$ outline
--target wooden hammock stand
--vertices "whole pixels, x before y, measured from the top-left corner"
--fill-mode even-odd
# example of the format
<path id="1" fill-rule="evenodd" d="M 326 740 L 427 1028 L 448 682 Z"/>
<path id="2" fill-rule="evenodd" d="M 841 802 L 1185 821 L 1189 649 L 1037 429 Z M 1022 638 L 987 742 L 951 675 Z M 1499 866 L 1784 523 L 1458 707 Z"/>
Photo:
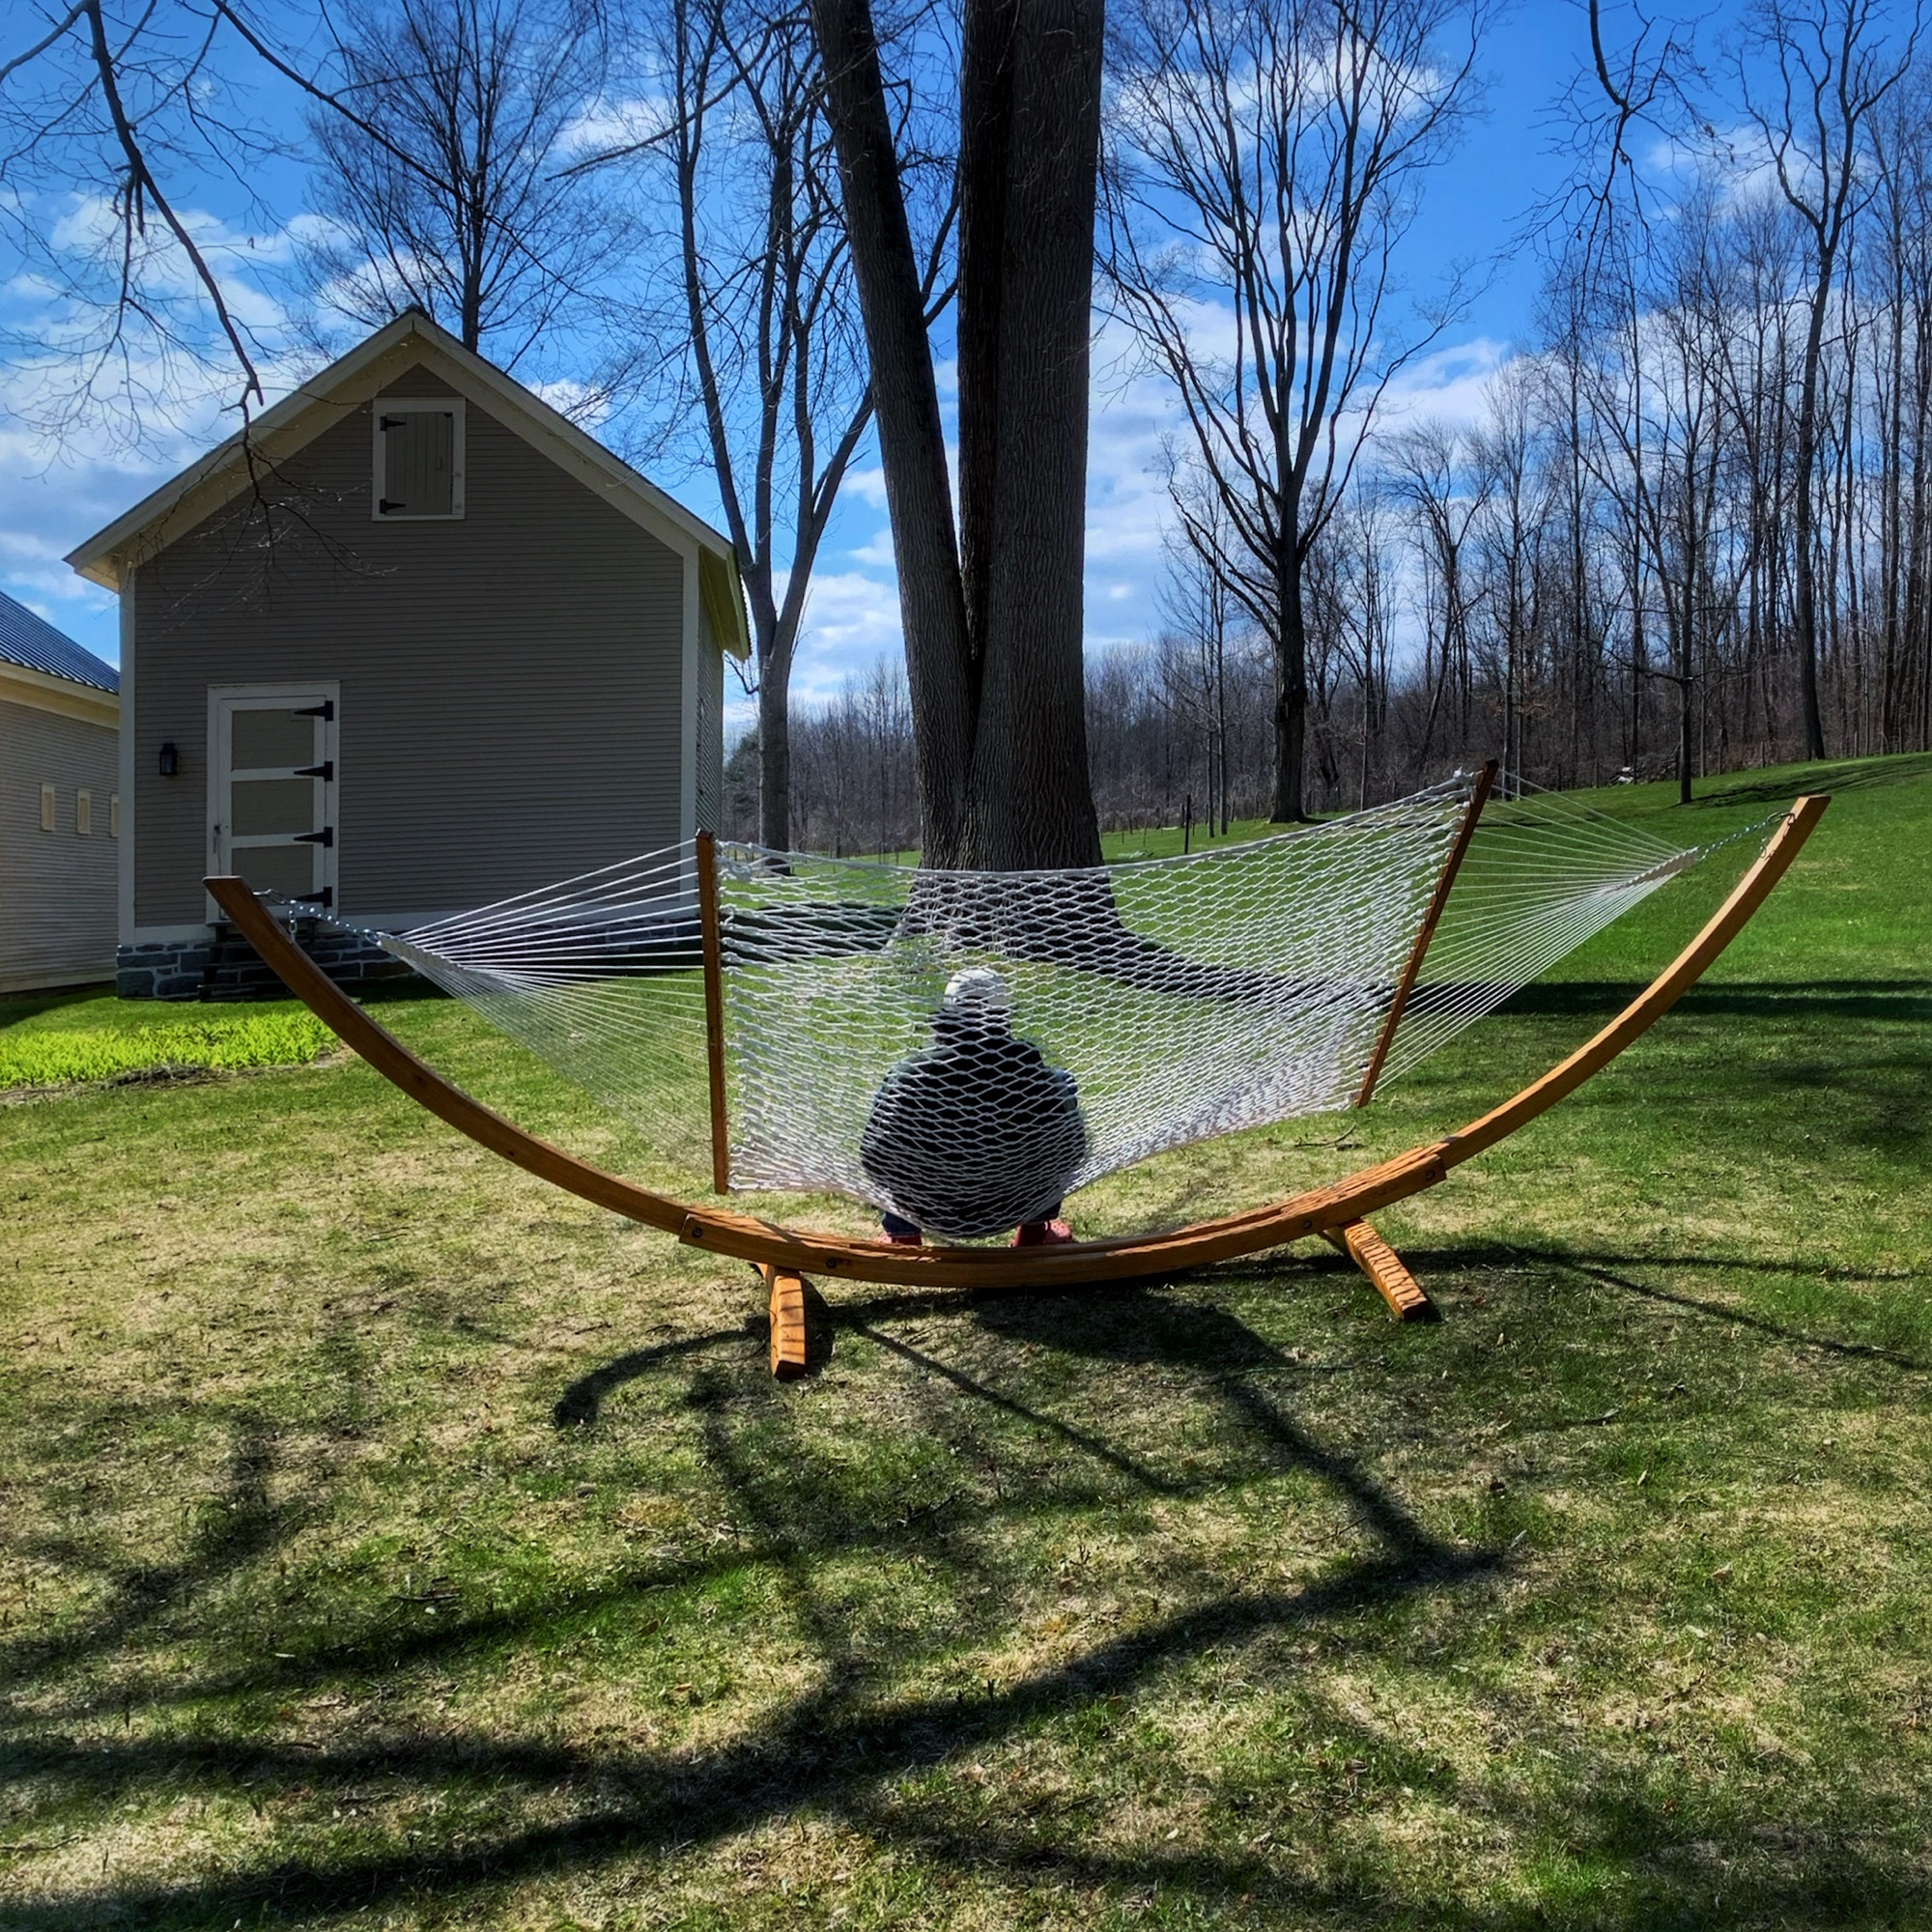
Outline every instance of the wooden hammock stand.
<path id="1" fill-rule="evenodd" d="M 353 1049 L 427 1110 L 496 1153 L 560 1188 L 698 1247 L 747 1261 L 758 1268 L 771 1290 L 773 1373 L 795 1376 L 806 1367 L 804 1284 L 808 1277 L 930 1288 L 1054 1287 L 1166 1275 L 1312 1237 L 1326 1238 L 1356 1262 L 1399 1320 L 1428 1319 L 1434 1305 L 1366 1217 L 1441 1182 L 1451 1170 L 1517 1132 L 1611 1062 L 1692 986 L 1752 917 L 1794 860 L 1830 803 L 1828 794 L 1801 796 L 1760 856 L 1699 933 L 1645 990 L 1593 1037 L 1519 1094 L 1457 1131 L 1336 1180 L 1262 1208 L 1168 1232 L 1021 1249 L 903 1245 L 785 1227 L 722 1208 L 689 1204 L 647 1190 L 531 1135 L 456 1088 L 355 1004 L 308 958 L 240 876 L 213 876 L 204 883 L 230 920 L 296 994 Z M 1412 984 L 1426 932 L 1406 978 Z"/>

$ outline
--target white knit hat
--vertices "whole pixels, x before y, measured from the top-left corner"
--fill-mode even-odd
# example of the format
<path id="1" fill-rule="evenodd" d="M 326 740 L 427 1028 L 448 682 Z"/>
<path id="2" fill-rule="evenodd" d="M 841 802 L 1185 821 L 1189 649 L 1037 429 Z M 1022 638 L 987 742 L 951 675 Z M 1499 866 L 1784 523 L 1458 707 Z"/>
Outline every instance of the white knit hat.
<path id="1" fill-rule="evenodd" d="M 980 967 L 962 970 L 950 980 L 945 989 L 943 1005 L 946 1010 L 954 1014 L 986 1020 L 1007 1017 L 1010 1007 L 1009 991 L 1005 978 L 994 969 Z"/>

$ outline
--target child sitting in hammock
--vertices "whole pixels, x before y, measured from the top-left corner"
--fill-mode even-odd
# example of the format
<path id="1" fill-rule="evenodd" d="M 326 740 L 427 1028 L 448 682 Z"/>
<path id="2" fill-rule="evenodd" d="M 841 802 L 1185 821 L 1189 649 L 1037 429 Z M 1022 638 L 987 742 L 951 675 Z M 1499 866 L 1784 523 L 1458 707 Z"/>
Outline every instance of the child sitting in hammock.
<path id="1" fill-rule="evenodd" d="M 1000 973 L 978 967 L 953 976 L 933 1022 L 933 1041 L 894 1067 L 879 1088 L 860 1148 L 866 1173 L 895 1204 L 882 1220 L 890 1240 L 910 1245 L 922 1242 L 925 1227 L 952 1237 L 983 1237 L 1018 1224 L 1013 1246 L 1062 1244 L 1074 1238 L 1059 1215 L 1060 1203 L 1088 1152 L 1088 1137 L 1072 1075 L 1049 1065 L 1036 1046 L 1011 1033 L 1008 985 Z"/>

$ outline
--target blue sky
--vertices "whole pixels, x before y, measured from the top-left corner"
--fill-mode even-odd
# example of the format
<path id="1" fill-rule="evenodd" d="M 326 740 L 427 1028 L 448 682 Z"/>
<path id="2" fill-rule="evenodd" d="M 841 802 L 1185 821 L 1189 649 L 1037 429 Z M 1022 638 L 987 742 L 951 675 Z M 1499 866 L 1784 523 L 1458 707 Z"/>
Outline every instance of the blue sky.
<path id="1" fill-rule="evenodd" d="M 1465 416 L 1479 406 L 1484 382 L 1531 327 L 1539 274 L 1535 253 L 1521 242 L 1525 213 L 1562 168 L 1550 150 L 1561 91 L 1587 49 L 1586 14 L 1568 0 L 1522 0 L 1491 36 L 1481 64 L 1489 78 L 1486 109 L 1454 156 L 1435 173 L 1403 270 L 1412 288 L 1427 290 L 1462 260 L 1489 276 L 1465 317 L 1402 383 L 1401 407 L 1421 413 Z M 0 359 L 0 585 L 110 662 L 118 655 L 113 601 L 69 573 L 60 557 L 220 436 L 213 412 L 188 408 L 184 426 L 156 428 L 131 444 L 124 411 L 107 409 L 52 441 L 26 429 L 6 399 L 36 379 L 29 361 Z M 1152 467 L 1169 415 L 1165 396 L 1151 381 L 1126 382 L 1104 338 L 1096 366 L 1089 500 L 1088 639 L 1092 650 L 1149 637 L 1161 569 L 1162 488 Z M 897 613 L 883 497 L 870 457 L 849 483 L 818 565 L 793 690 L 799 697 L 821 696 L 898 644 Z M 286 253 L 286 226 L 303 213 L 301 174 L 290 166 L 259 179 L 283 233 L 208 196 L 209 212 L 237 225 L 237 256 L 257 265 L 263 315 L 273 327 L 273 269 Z M 701 472 L 661 477 L 699 514 L 716 517 L 716 501 Z M 0 307 L 16 325 L 31 314 L 35 292 L 15 279 L 0 285 Z"/>

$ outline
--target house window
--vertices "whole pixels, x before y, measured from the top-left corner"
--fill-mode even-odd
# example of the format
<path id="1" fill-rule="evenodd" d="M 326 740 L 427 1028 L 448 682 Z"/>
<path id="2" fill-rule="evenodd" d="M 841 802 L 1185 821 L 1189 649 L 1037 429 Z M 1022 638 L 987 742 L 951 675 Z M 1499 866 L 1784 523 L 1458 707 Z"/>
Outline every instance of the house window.
<path id="1" fill-rule="evenodd" d="M 41 788 L 41 830 L 51 834 L 55 829 L 56 804 L 55 786 L 50 783 L 43 783 Z"/>
<path id="2" fill-rule="evenodd" d="M 459 398 L 415 401 L 379 400 L 374 408 L 373 516 L 378 521 L 458 519 L 464 515 L 465 404 Z"/>
<path id="3" fill-rule="evenodd" d="M 110 838 L 119 838 L 121 835 L 121 797 L 117 794 L 110 794 L 108 835 Z"/>
<path id="4" fill-rule="evenodd" d="M 92 836 L 91 791 L 83 788 L 76 791 L 75 831 L 78 836 Z"/>

